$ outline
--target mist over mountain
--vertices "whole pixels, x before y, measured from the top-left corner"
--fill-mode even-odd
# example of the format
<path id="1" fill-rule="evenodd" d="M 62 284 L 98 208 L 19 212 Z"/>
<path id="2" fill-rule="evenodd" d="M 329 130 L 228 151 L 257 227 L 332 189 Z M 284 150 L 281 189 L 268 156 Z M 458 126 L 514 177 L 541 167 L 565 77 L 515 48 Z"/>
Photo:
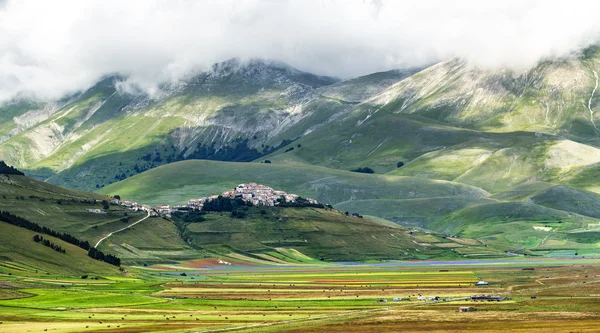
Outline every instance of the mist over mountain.
<path id="1" fill-rule="evenodd" d="M 275 59 L 307 72 L 345 79 L 393 69 L 419 67 L 456 57 L 464 59 L 472 66 L 490 69 L 505 67 L 520 72 L 535 66 L 540 60 L 559 58 L 574 53 L 598 41 L 600 24 L 596 17 L 600 5 L 589 1 L 552 2 L 544 1 L 448 1 L 430 0 L 418 2 L 378 1 L 233 1 L 203 2 L 135 1 L 110 5 L 105 1 L 72 1 L 66 0 L 47 2 L 6 0 L 0 8 L 0 102 L 5 102 L 19 96 L 47 100 L 55 100 L 89 88 L 106 75 L 117 73 L 124 76 L 132 91 L 160 94 L 161 86 L 174 83 L 209 69 L 214 64 L 231 58 L 250 59 Z"/>

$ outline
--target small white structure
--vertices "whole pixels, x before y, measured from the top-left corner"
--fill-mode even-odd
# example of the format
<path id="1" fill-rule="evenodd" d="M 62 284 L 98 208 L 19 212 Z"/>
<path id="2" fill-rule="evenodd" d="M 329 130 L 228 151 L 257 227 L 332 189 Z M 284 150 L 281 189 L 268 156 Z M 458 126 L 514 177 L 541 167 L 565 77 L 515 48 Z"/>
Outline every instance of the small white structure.
<path id="1" fill-rule="evenodd" d="M 101 214 L 106 214 L 106 212 L 100 209 L 88 209 L 86 210 L 90 213 Z"/>
<path id="2" fill-rule="evenodd" d="M 488 286 L 489 284 L 488 282 L 484 281 L 478 281 L 476 284 L 476 286 Z"/>
<path id="3" fill-rule="evenodd" d="M 170 206 L 166 204 L 160 204 L 162 205 L 157 205 L 156 208 L 155 208 L 158 213 L 165 215 L 170 215 L 171 211 Z"/>

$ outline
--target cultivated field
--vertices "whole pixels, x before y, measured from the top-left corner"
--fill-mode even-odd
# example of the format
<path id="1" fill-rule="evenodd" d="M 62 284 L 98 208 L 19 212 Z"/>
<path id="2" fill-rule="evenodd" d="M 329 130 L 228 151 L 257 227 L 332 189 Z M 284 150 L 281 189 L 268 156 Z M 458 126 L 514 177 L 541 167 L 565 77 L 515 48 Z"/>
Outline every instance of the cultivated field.
<path id="1" fill-rule="evenodd" d="M 86 278 L 53 275 L 38 269 L 3 262 L 0 270 L 0 332 L 85 332 L 92 331 L 115 332 L 218 332 L 233 331 L 256 332 L 449 332 L 465 331 L 496 332 L 518 331 L 541 332 L 594 332 L 600 329 L 600 264 L 591 260 L 561 260 L 442 262 L 411 262 L 375 265 L 333 265 L 281 267 L 229 265 L 219 265 L 216 261 L 204 260 L 192 268 L 184 266 L 131 268 L 122 276 L 90 276 Z M 507 299 L 500 301 L 472 301 L 469 297 L 475 294 L 497 295 Z M 477 312 L 458 313 L 459 307 L 473 307 Z M 480 280 L 488 281 L 490 286 L 477 288 L 474 284 Z"/>

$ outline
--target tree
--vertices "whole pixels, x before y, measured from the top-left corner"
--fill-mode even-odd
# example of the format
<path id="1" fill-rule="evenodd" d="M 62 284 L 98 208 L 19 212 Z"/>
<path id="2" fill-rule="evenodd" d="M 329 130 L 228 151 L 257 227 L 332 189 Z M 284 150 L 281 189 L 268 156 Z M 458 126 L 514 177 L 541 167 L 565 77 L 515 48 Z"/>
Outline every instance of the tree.
<path id="1" fill-rule="evenodd" d="M 361 167 L 363 168 L 359 168 L 351 170 L 353 172 L 364 173 L 373 174 L 374 172 L 374 170 L 368 167 Z"/>
<path id="2" fill-rule="evenodd" d="M 8 166 L 4 161 L 0 161 L 0 174 L 17 175 L 23 176 L 25 174 L 24 173 L 11 166 Z"/>
<path id="3" fill-rule="evenodd" d="M 273 163 L 269 160 L 265 160 L 264 163 L 269 164 Z"/>
<path id="4" fill-rule="evenodd" d="M 399 161 L 396 166 L 398 167 L 396 168 L 399 168 L 403 166 L 404 166 L 404 162 L 403 161 Z"/>
<path id="5" fill-rule="evenodd" d="M 104 210 L 108 210 L 110 207 L 109 202 L 106 200 L 102 200 L 102 205 Z"/>

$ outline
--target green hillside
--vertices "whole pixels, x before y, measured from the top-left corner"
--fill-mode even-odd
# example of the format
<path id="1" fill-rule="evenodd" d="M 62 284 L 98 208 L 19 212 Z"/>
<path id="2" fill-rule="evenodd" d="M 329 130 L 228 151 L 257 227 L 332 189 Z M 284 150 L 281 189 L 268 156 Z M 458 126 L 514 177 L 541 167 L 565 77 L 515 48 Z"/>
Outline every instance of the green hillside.
<path id="1" fill-rule="evenodd" d="M 152 217 L 126 229 L 146 215 L 112 205 L 103 213 L 91 213 L 88 209 L 105 210 L 101 201 L 109 198 L 102 195 L 66 189 L 18 175 L 0 175 L 0 210 L 4 210 L 56 231 L 66 233 L 94 244 L 103 236 L 114 233 L 99 244 L 100 251 L 118 256 L 126 265 L 174 264 L 204 258 L 222 257 L 229 260 L 262 264 L 319 263 L 323 261 L 348 261 L 451 258 L 459 256 L 448 246 L 439 246 L 421 242 L 421 233 L 410 234 L 398 225 L 378 222 L 368 218 L 348 216 L 334 209 L 265 207 L 245 207 L 245 218 L 233 217 L 231 212 L 210 212 L 191 222 L 176 213 L 172 218 Z M 183 171 L 181 180 L 191 186 L 194 194 L 208 195 L 232 188 L 251 174 L 258 175 L 257 181 L 277 180 L 270 185 L 280 188 L 292 187 L 301 193 L 341 200 L 360 198 L 394 197 L 417 198 L 426 195 L 455 195 L 462 200 L 485 201 L 485 192 L 472 187 L 443 181 L 434 181 L 417 178 L 362 174 L 310 166 L 298 167 L 283 165 L 205 161 L 186 161 L 158 168 L 130 179 L 142 178 L 139 184 L 150 184 L 155 188 L 163 183 L 149 183 L 143 178 L 159 171 L 175 175 L 176 170 Z M 67 266 L 65 271 L 75 275 L 85 271 L 95 272 L 83 258 L 73 259 L 65 255 L 71 253 L 78 254 L 83 251 L 68 245 L 66 254 L 60 253 L 32 241 L 31 253 L 20 249 L 34 236 L 30 231 L 2 223 L 3 236 L 12 238 L 3 249 L 3 260 L 46 272 L 56 273 L 63 260 L 72 260 L 77 267 Z M 192 192 L 169 192 L 171 188 L 177 190 L 181 184 L 171 182 L 169 187 L 159 191 L 172 198 L 190 194 Z M 138 200 L 132 193 L 125 193 L 124 198 Z M 492 255 L 504 256 L 499 250 Z M 46 259 L 43 249 L 50 252 Z M 139 191 L 149 191 L 144 186 Z M 206 192 L 196 192 L 200 187 Z M 153 189 L 148 193 L 159 193 Z"/>
<path id="2" fill-rule="evenodd" d="M 465 197 L 457 196 L 455 197 L 444 197 L 413 199 L 387 199 L 357 200 L 341 202 L 335 206 L 339 210 L 381 217 L 404 226 L 415 226 L 430 229 L 435 222 L 458 210 L 468 207 L 491 203 L 496 201 L 484 198 Z"/>
<path id="3" fill-rule="evenodd" d="M 26 113 L 43 107 L 42 103 L 15 100 L 0 106 L 0 142 L 4 141 L 17 133 L 21 129 L 27 126 L 27 122 L 20 118 Z"/>
<path id="4" fill-rule="evenodd" d="M 256 182 L 332 204 L 340 211 L 383 218 L 403 226 L 422 228 L 444 234 L 487 240 L 491 250 L 535 249 L 543 240 L 559 242 L 548 248 L 559 249 L 565 241 L 570 240 L 570 248 L 589 248 L 590 239 L 572 234 L 599 227 L 596 205 L 599 196 L 594 193 L 543 182 L 532 182 L 512 187 L 508 184 L 501 187 L 504 191 L 492 196 L 480 189 L 454 182 L 400 176 L 358 173 L 298 164 L 239 163 L 208 161 L 186 161 L 159 167 L 102 189 L 102 193 L 125 195 L 141 202 L 160 203 L 182 203 L 189 199 L 218 193 L 234 187 L 237 183 Z M 257 244 L 254 240 L 242 238 L 241 243 Z M 221 242 L 217 236 L 214 242 Z M 227 237 L 224 242 L 232 241 Z M 219 220 L 223 224 L 231 223 Z"/>
<path id="5" fill-rule="evenodd" d="M 471 186 L 444 181 L 385 175 L 367 174 L 331 169 L 315 166 L 293 164 L 240 163 L 197 160 L 181 162 L 165 165 L 103 188 L 99 192 L 106 194 L 116 194 L 142 202 L 151 204 L 168 203 L 184 203 L 190 199 L 220 193 L 234 187 L 239 183 L 256 182 L 292 193 L 316 199 L 323 203 L 336 204 L 343 201 L 365 199 L 380 199 L 417 198 L 459 196 L 481 198 L 487 195 L 485 191 Z"/>
<path id="6" fill-rule="evenodd" d="M 102 276 L 116 276 L 121 275 L 117 267 L 108 264 L 88 257 L 87 251 L 56 238 L 46 235 L 42 236 L 65 249 L 66 253 L 59 253 L 39 243 L 34 242 L 33 237 L 38 233 L 0 221 L 0 274 L 6 274 L 25 275 L 32 278 L 39 277 L 47 277 L 47 275 L 76 276 L 91 274 Z"/>
<path id="7" fill-rule="evenodd" d="M 48 227 L 59 232 L 65 232 L 91 243 L 96 241 L 106 234 L 136 221 L 145 215 L 128 211 L 118 206 L 111 205 L 106 214 L 90 213 L 87 209 L 103 209 L 101 201 L 108 198 L 100 194 L 71 190 L 21 176 L 9 175 L 0 175 L 0 210 L 6 211 L 29 220 L 42 226 Z M 125 223 L 122 219 L 130 216 L 129 222 Z"/>
<path id="8" fill-rule="evenodd" d="M 229 213 L 210 213 L 205 216 L 206 220 L 202 222 L 188 223 L 176 220 L 182 236 L 188 242 L 194 246 L 213 253 L 218 253 L 235 258 L 235 254 L 242 254 L 247 257 L 279 263 L 291 262 L 306 263 L 312 260 L 337 261 L 391 260 L 406 259 L 449 258 L 458 256 L 447 248 L 430 247 L 416 243 L 417 235 L 409 235 L 406 230 L 398 226 L 385 225 L 363 218 L 347 216 L 335 210 L 329 209 L 301 208 L 267 208 L 255 207 L 247 210 L 247 216 L 243 219 L 231 217 Z M 496 256 L 504 255 L 497 251 Z"/>
<path id="9" fill-rule="evenodd" d="M 573 212 L 578 214 L 596 218 L 600 218 L 600 195 L 596 193 L 578 189 L 571 187 L 558 185 L 549 188 L 531 197 L 530 201 L 536 204 L 565 211 Z"/>
<path id="10" fill-rule="evenodd" d="M 182 239 L 178 230 L 174 223 L 166 219 L 160 218 L 151 218 L 140 224 L 113 235 L 101 243 L 99 247 L 101 251 L 113 254 L 119 257 L 124 263 L 137 265 L 163 263 L 177 263 L 181 261 L 195 259 L 209 256 L 206 252 L 193 248 Z"/>

